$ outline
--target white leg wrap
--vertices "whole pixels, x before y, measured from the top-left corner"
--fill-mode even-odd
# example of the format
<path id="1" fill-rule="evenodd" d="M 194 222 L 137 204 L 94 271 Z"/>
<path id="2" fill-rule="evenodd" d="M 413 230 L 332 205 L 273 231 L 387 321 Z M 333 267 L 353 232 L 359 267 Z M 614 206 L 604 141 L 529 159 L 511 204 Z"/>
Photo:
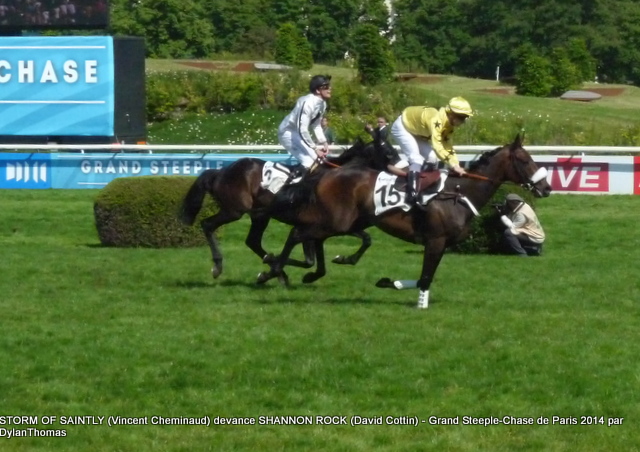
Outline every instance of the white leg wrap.
<path id="1" fill-rule="evenodd" d="M 394 287 L 398 290 L 409 289 L 416 288 L 417 286 L 417 280 L 397 280 L 393 282 Z"/>
<path id="2" fill-rule="evenodd" d="M 419 297 L 417 307 L 419 309 L 424 309 L 428 308 L 429 298 L 429 291 L 427 290 L 420 290 L 419 295 Z"/>

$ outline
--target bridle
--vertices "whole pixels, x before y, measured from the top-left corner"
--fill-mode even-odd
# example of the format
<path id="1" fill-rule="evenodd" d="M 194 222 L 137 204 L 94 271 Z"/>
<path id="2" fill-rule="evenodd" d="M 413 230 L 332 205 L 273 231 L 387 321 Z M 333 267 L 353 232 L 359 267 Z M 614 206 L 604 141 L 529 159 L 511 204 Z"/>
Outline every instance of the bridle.
<path id="1" fill-rule="evenodd" d="M 520 184 L 520 186 L 527 190 L 532 192 L 536 189 L 535 184 L 536 184 L 547 177 L 548 172 L 545 167 L 540 167 L 532 176 L 527 176 L 522 166 L 524 162 L 515 155 L 515 152 L 512 152 L 511 155 L 512 165 L 515 169 L 520 179 L 526 181 Z"/>

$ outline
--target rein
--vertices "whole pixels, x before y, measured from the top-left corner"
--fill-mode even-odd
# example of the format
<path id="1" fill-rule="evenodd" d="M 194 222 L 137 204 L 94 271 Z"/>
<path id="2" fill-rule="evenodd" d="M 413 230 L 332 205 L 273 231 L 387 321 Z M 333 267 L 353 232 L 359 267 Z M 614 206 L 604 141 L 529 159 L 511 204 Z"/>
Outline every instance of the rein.
<path id="1" fill-rule="evenodd" d="M 493 181 L 493 180 L 485 176 L 479 175 L 480 174 L 468 173 L 468 172 L 463 176 L 468 178 L 473 179 L 484 181 Z M 331 162 L 326 159 L 318 159 L 319 164 L 323 164 L 333 168 L 338 168 L 342 166 Z"/>
<path id="2" fill-rule="evenodd" d="M 468 173 L 468 172 L 464 174 L 464 178 L 465 177 L 472 179 L 480 180 L 485 181 L 491 181 L 493 180 L 489 178 L 478 174 L 470 173 Z"/>
<path id="3" fill-rule="evenodd" d="M 321 159 L 320 162 L 320 164 L 324 164 L 333 168 L 338 168 L 342 166 L 337 164 L 336 164 L 329 161 L 325 159 Z"/>

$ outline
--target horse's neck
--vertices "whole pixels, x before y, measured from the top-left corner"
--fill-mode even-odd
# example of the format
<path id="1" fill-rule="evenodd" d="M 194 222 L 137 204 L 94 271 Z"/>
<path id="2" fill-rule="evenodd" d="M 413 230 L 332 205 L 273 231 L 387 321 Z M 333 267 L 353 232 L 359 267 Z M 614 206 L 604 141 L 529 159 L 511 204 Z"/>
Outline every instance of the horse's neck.
<path id="1" fill-rule="evenodd" d="M 497 162 L 492 162 L 474 171 L 469 171 L 475 174 L 486 177 L 490 180 L 485 181 L 471 178 L 450 178 L 456 181 L 460 187 L 460 193 L 469 198 L 476 208 L 480 209 L 489 202 L 503 181 L 503 174 L 499 167 Z"/>
<path id="2" fill-rule="evenodd" d="M 488 181 L 483 181 L 466 178 L 455 178 L 453 177 L 448 180 L 455 184 L 454 187 L 454 191 L 459 185 L 459 193 L 467 197 L 472 202 L 475 207 L 479 210 L 486 205 L 498 189 L 499 185 Z"/>
<path id="3" fill-rule="evenodd" d="M 374 156 L 366 147 L 361 147 L 357 148 L 351 148 L 345 151 L 340 155 L 331 159 L 330 162 L 340 166 L 348 164 L 356 166 L 361 166 L 372 167 L 376 166 Z"/>

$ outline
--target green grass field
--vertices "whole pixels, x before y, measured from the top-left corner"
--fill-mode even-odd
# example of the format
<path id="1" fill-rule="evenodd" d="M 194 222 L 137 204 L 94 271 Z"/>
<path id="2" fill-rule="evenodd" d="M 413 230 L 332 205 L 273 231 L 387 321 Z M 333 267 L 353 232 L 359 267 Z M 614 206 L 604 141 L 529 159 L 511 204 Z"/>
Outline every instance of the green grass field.
<path id="1" fill-rule="evenodd" d="M 548 236 L 544 257 L 525 259 L 502 256 L 446 254 L 431 290 L 431 307 L 425 311 L 414 310 L 417 292 L 380 290 L 373 286 L 378 277 L 415 278 L 420 269 L 421 250 L 371 229 L 374 244 L 357 267 L 329 266 L 327 277 L 308 287 L 299 282 L 304 270 L 290 269 L 291 288 L 253 285 L 256 275 L 265 266 L 242 244 L 249 224 L 245 221 L 226 227 L 222 244 L 227 266 L 217 281 L 210 279 L 209 249 L 117 249 L 100 247 L 91 217 L 95 191 L 0 191 L 0 304 L 3 314 L 0 353 L 0 450 L 14 451 L 373 451 L 639 451 L 640 391 L 640 345 L 638 341 L 640 285 L 636 273 L 640 235 L 635 224 L 640 196 L 553 196 L 538 203 L 538 213 Z M 109 416 L 144 417 L 207 417 L 211 426 L 169 425 L 106 425 Z M 311 416 L 312 425 L 212 425 L 217 417 L 249 418 L 260 424 L 261 416 Z M 373 417 L 384 425 L 318 425 L 315 416 Z M 10 430 L 64 428 L 65 438 L 22 437 L 6 438 Z M 357 241 L 347 238 L 328 241 L 327 256 L 354 251 Z M 105 416 L 103 425 L 62 425 L 62 416 Z M 267 238 L 267 248 L 276 251 L 288 230 L 275 223 Z M 462 425 L 467 420 L 506 419 L 535 425 Z M 8 415 L 38 416 L 38 425 L 7 425 Z M 458 419 L 460 425 L 432 425 L 433 417 Z M 385 424 L 417 418 L 418 426 Z M 42 425 L 43 416 L 58 416 L 53 425 Z M 538 418 L 549 419 L 549 425 L 536 425 Z M 605 425 L 623 417 L 622 425 Z"/>

